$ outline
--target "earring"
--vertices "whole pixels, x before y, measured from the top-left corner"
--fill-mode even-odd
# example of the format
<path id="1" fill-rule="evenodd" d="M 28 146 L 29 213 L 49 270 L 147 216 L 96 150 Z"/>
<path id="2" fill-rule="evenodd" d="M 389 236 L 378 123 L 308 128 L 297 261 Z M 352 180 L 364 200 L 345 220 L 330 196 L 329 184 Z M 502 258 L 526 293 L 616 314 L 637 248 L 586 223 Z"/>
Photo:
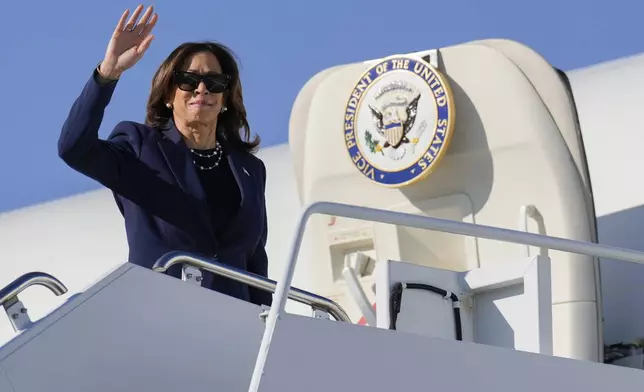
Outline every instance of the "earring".
<path id="1" fill-rule="evenodd" d="M 166 103 L 166 107 L 171 110 L 172 110 L 172 104 L 170 103 Z"/>
<path id="2" fill-rule="evenodd" d="M 224 106 L 220 111 L 220 113 L 222 113 L 223 114 L 227 109 L 228 108 Z"/>

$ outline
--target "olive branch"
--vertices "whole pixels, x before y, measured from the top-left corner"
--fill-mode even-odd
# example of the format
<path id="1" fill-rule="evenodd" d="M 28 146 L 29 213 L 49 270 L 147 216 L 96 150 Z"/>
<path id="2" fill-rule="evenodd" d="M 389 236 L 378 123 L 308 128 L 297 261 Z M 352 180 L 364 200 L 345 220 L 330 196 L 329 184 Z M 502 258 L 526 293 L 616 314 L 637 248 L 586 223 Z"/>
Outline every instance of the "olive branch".
<path id="1" fill-rule="evenodd" d="M 382 148 L 380 148 L 378 140 L 374 140 L 373 136 L 369 130 L 365 130 L 365 141 L 367 145 L 367 146 L 372 153 L 374 153 L 377 151 L 384 155 L 383 151 L 382 153 Z"/>

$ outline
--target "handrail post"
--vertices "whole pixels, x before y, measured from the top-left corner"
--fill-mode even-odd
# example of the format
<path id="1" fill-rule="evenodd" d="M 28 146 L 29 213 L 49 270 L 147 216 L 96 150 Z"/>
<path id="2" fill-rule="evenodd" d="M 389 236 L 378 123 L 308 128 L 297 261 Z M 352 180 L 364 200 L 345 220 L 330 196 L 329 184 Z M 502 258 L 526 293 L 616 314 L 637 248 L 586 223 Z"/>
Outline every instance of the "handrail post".
<path id="1" fill-rule="evenodd" d="M 346 254 L 345 257 L 344 269 L 341 271 L 347 285 L 347 287 L 355 302 L 358 306 L 368 325 L 374 327 L 377 325 L 376 318 L 376 314 L 374 310 L 371 306 L 365 292 L 362 288 L 353 268 L 350 263 L 350 255 Z"/>
<path id="2" fill-rule="evenodd" d="M 202 273 L 200 269 L 194 266 L 190 265 L 184 265 L 182 269 L 182 280 L 190 284 L 201 286 L 203 278 Z"/>
<path id="3" fill-rule="evenodd" d="M 64 284 L 54 277 L 48 274 L 41 272 L 30 272 L 19 277 L 0 290 L 0 305 L 4 308 L 6 313 L 15 332 L 20 332 L 30 327 L 33 323 L 30 318 L 28 312 L 23 303 L 19 300 L 18 295 L 27 288 L 34 285 L 40 285 L 46 287 L 57 296 L 67 293 L 68 289 Z"/>
<path id="4" fill-rule="evenodd" d="M 286 267 L 283 271 L 282 279 L 278 281 L 273 300 L 273 305 L 270 309 L 266 321 L 266 325 L 260 346 L 254 370 L 251 379 L 248 392 L 257 392 L 266 361 L 268 353 L 278 318 L 280 313 L 284 312 L 286 301 L 286 294 L 290 289 L 294 273 L 296 261 L 298 257 L 304 233 L 305 226 L 309 218 L 313 213 L 315 207 L 319 204 L 315 203 L 310 205 L 302 212 L 296 229 L 296 233 L 292 243 L 291 249 Z"/>
<path id="5" fill-rule="evenodd" d="M 525 232 L 529 232 L 528 227 L 528 218 L 532 218 L 536 222 L 538 226 L 538 233 L 541 235 L 545 235 L 547 234 L 545 226 L 545 222 L 543 217 L 539 210 L 533 205 L 525 205 L 520 207 L 519 226 L 520 230 Z M 548 248 L 541 247 L 539 251 L 541 256 L 548 257 Z M 526 245 L 526 257 L 530 257 L 530 251 L 528 245 Z"/>

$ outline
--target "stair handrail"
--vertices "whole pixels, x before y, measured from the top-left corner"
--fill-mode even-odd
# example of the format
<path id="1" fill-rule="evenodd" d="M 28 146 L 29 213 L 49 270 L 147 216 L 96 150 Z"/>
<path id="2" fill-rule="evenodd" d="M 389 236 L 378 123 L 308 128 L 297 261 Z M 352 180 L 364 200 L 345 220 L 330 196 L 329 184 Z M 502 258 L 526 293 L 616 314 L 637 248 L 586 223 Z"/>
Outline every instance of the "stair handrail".
<path id="1" fill-rule="evenodd" d="M 5 307 L 15 301 L 15 300 L 20 293 L 31 286 L 36 285 L 44 286 L 57 296 L 60 296 L 68 292 L 67 288 L 61 281 L 49 274 L 35 271 L 24 274 L 17 278 L 0 290 L 0 306 Z"/>
<path id="2" fill-rule="evenodd" d="M 366 221 L 383 223 L 479 238 L 490 239 L 505 242 L 539 247 L 590 256 L 638 263 L 644 265 L 644 252 L 610 246 L 531 233 L 465 222 L 437 218 L 414 214 L 332 202 L 321 201 L 309 204 L 302 212 L 299 219 L 287 263 L 277 287 L 272 306 L 266 320 L 266 326 L 248 391 L 254 392 L 258 390 L 269 350 L 279 316 L 284 311 L 286 296 L 290 288 L 307 222 L 312 215 L 321 214 Z"/>
<path id="3" fill-rule="evenodd" d="M 29 316 L 27 309 L 17 296 L 30 286 L 37 285 L 44 286 L 57 296 L 60 296 L 68 292 L 67 287 L 55 277 L 46 273 L 36 271 L 24 274 L 17 278 L 0 290 L 0 308 L 4 309 L 15 332 L 19 332 L 27 329 L 31 327 L 33 323 Z"/>
<path id="4" fill-rule="evenodd" d="M 246 284 L 255 288 L 275 293 L 277 286 L 277 282 L 259 275 L 233 267 L 222 264 L 214 259 L 210 259 L 186 252 L 178 251 L 171 251 L 158 259 L 151 269 L 158 272 L 165 272 L 171 267 L 178 264 L 185 264 Z M 352 322 L 344 309 L 337 303 L 329 299 L 310 292 L 293 287 L 292 286 L 288 292 L 288 298 L 300 303 L 307 305 L 314 309 L 322 310 L 327 312 L 337 320 L 344 322 Z"/>

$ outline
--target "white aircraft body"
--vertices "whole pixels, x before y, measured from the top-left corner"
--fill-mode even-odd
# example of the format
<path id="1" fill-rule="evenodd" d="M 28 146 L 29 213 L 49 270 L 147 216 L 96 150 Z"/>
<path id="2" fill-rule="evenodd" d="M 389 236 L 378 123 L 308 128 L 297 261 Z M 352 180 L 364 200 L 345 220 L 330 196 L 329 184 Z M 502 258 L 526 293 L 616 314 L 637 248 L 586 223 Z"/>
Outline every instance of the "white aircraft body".
<path id="1" fill-rule="evenodd" d="M 0 289 L 27 272 L 42 271 L 60 279 L 68 290 L 59 297 L 37 284 L 18 296 L 32 320 L 42 320 L 20 332 L 0 313 L 0 391 L 30 392 L 46 386 L 51 391 L 110 390 L 203 390 L 205 385 L 218 390 L 328 390 L 331 384 L 342 390 L 431 387 L 508 391 L 577 388 L 596 390 L 644 386 L 644 359 L 639 341 L 644 335 L 644 316 L 638 311 L 644 300 L 644 252 L 644 199 L 644 188 L 633 174 L 644 165 L 644 119 L 640 103 L 644 101 L 644 54 L 565 72 L 558 71 L 530 48 L 508 40 L 483 40 L 450 47 L 332 67 L 314 76 L 302 89 L 292 109 L 289 143 L 262 149 L 258 154 L 267 165 L 267 185 L 269 277 L 279 282 L 275 299 L 288 290 L 293 254 L 298 260 L 291 285 L 334 301 L 354 324 L 310 318 L 310 306 L 289 302 L 284 315 L 279 301 L 259 320 L 260 308 L 128 264 L 123 220 L 107 188 L 0 214 Z M 205 351 L 192 340 L 198 334 L 233 361 L 204 362 Z M 310 204 L 326 213 L 310 216 L 298 248 L 299 219 Z M 408 185 L 386 186 L 389 168 L 408 165 L 396 175 Z M 423 155 L 413 155 L 420 144 L 429 176 L 411 172 Z M 391 307 L 397 283 L 403 283 L 399 311 Z M 412 65 L 408 75 L 385 67 L 400 66 L 408 59 Z M 440 80 L 440 88 L 424 70 L 428 63 Z M 359 127 L 349 130 L 347 114 L 353 112 Z M 442 118 L 448 123 L 444 139 L 438 140 Z M 184 343 L 166 344 L 163 336 L 175 336 Z M 615 353 L 617 343 L 628 345 L 626 354 Z M 254 344 L 239 343 L 247 332 Z M 365 219 L 350 219 L 342 215 L 360 214 Z M 156 358 L 156 369 L 142 363 Z M 155 292 L 161 303 L 145 296 Z M 409 216 L 436 218 L 415 220 Z"/>

